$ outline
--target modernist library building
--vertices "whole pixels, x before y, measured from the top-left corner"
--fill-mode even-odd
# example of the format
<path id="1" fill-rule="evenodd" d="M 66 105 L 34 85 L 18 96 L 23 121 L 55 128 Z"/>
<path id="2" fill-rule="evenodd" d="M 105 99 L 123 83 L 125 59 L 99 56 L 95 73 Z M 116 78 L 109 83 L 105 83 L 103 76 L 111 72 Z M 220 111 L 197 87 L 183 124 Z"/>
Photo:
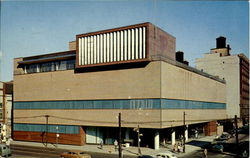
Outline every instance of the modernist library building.
<path id="1" fill-rule="evenodd" d="M 70 50 L 66 51 L 27 57 L 14 58 L 14 112 L 13 135 L 14 140 L 19 140 L 79 145 L 100 143 L 101 140 L 106 144 L 113 144 L 118 138 L 118 116 L 121 112 L 122 142 L 136 145 L 138 141 L 137 133 L 134 129 L 139 126 L 141 135 L 141 146 L 147 146 L 157 149 L 160 143 L 168 140 L 174 142 L 186 129 L 185 136 L 187 140 L 193 129 L 200 129 L 204 135 L 211 135 L 215 133 L 217 128 L 216 121 L 226 119 L 226 86 L 224 81 L 189 66 L 184 60 L 181 52 L 176 53 L 175 37 L 150 23 L 143 23 L 134 25 L 100 31 L 76 35 L 76 40 L 69 43 Z M 187 127 L 183 128 L 183 117 L 184 111 Z"/>

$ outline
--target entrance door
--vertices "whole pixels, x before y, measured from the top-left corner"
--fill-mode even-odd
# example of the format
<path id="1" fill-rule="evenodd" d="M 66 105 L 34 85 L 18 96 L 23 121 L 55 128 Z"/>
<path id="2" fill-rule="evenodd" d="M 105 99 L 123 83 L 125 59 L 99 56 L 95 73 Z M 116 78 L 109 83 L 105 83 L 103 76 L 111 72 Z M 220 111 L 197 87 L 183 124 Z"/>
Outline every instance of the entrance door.
<path id="1" fill-rule="evenodd" d="M 101 128 L 95 127 L 87 127 L 86 130 L 86 143 L 94 144 L 98 144 L 102 141 L 101 140 L 103 141 L 103 130 L 102 132 Z"/>

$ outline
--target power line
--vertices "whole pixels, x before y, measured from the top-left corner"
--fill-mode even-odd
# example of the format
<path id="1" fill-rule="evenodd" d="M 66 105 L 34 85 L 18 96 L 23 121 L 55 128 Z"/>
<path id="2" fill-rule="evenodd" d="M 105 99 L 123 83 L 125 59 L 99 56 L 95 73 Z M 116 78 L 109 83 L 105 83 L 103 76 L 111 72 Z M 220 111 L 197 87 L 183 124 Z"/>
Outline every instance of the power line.
<path id="1" fill-rule="evenodd" d="M 173 120 L 157 121 L 131 121 L 121 120 L 122 123 L 129 124 L 151 124 L 168 123 L 180 123 L 184 121 L 182 120 Z M 115 119 L 114 121 L 105 121 L 97 120 L 99 121 L 92 120 L 76 119 L 64 117 L 55 116 L 51 115 L 48 115 L 51 118 L 55 118 L 64 120 L 68 120 L 80 122 L 98 123 L 107 123 L 114 124 L 116 123 Z M 194 119 L 190 120 L 192 119 L 187 120 L 186 118 L 186 122 L 208 122 L 213 121 L 218 119 Z M 46 117 L 47 115 L 37 115 L 39 116 L 22 117 L 16 117 L 13 119 L 24 119 L 33 118 Z"/>

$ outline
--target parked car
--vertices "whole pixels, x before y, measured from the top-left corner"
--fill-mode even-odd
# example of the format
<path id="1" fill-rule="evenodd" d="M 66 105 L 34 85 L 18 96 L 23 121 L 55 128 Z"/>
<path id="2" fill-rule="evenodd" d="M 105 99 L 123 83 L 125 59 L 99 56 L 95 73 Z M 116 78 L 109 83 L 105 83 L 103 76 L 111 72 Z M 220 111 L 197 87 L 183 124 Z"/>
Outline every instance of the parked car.
<path id="1" fill-rule="evenodd" d="M 246 125 L 238 129 L 238 133 L 241 134 L 249 134 L 249 125 Z"/>
<path id="2" fill-rule="evenodd" d="M 10 156 L 11 155 L 11 151 L 9 147 L 10 146 L 8 146 L 5 144 L 0 144 L 0 156 L 7 157 L 5 156 Z"/>
<path id="3" fill-rule="evenodd" d="M 238 152 L 240 153 L 240 157 L 244 158 L 248 158 L 249 156 L 249 141 L 244 141 L 239 143 L 239 147 Z"/>
<path id="4" fill-rule="evenodd" d="M 231 138 L 232 138 L 232 135 L 226 132 L 223 132 L 222 135 L 220 135 L 217 139 L 216 137 L 215 141 L 223 141 L 221 142 L 226 141 Z"/>
<path id="5" fill-rule="evenodd" d="M 164 152 L 157 154 L 156 157 L 159 158 L 176 158 L 178 157 L 174 154 L 170 152 Z"/>
<path id="6" fill-rule="evenodd" d="M 243 153 L 240 153 L 239 157 L 242 158 L 249 158 L 249 154 L 246 149 Z"/>
<path id="7" fill-rule="evenodd" d="M 242 127 L 238 128 L 237 132 L 238 130 L 238 134 L 249 134 L 249 125 L 245 125 Z M 236 129 L 233 129 L 229 131 L 229 133 L 235 136 L 236 132 Z"/>
<path id="8" fill-rule="evenodd" d="M 91 158 L 91 155 L 88 154 L 82 151 L 76 150 L 70 150 L 72 151 L 65 152 L 61 154 L 60 155 L 61 158 Z"/>
<path id="9" fill-rule="evenodd" d="M 138 156 L 138 158 L 156 158 L 154 156 L 148 155 L 142 155 Z"/>

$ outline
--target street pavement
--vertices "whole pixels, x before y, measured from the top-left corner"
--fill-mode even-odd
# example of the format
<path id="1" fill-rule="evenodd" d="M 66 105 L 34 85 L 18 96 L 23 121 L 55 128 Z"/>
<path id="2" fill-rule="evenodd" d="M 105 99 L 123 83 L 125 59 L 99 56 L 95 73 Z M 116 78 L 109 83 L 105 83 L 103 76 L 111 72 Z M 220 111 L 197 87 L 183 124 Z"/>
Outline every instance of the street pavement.
<path id="1" fill-rule="evenodd" d="M 110 155 L 107 157 L 117 157 L 118 153 L 115 149 L 114 145 L 104 145 L 102 149 L 101 149 L 99 145 L 91 145 L 87 144 L 83 146 L 67 145 L 58 144 L 60 145 L 51 144 L 48 144 L 46 148 L 44 145 L 45 144 L 34 142 L 16 141 L 12 141 L 10 146 L 14 146 L 14 156 L 11 157 L 16 158 L 21 158 L 17 156 L 19 156 L 20 152 L 22 152 L 22 149 L 18 150 L 17 148 L 21 146 L 28 146 L 34 150 L 33 153 L 37 151 L 38 152 L 37 150 L 43 151 L 43 149 L 46 154 L 52 154 L 51 157 L 52 157 L 56 154 L 52 152 L 56 152 L 57 157 L 58 156 L 60 152 L 61 152 L 69 150 L 80 150 L 99 155 Z M 186 142 L 185 149 L 185 153 L 176 153 L 177 157 L 190 157 L 190 158 L 196 154 L 198 158 L 199 157 L 203 157 L 203 153 L 201 148 L 202 144 L 203 143 L 207 143 L 212 142 L 215 137 L 216 136 L 207 136 L 197 139 L 190 139 Z M 156 150 L 149 148 L 141 147 L 140 149 L 142 154 L 147 155 L 155 155 L 162 152 L 171 151 L 173 147 L 169 144 L 168 144 L 163 147 L 161 145 L 160 149 Z M 131 157 L 134 157 L 138 155 L 138 148 L 136 147 L 123 147 L 123 155 Z M 209 153 L 211 156 L 216 157 L 216 154 L 210 153 Z M 224 154 L 222 157 L 229 156 L 229 157 L 233 155 L 231 155 Z M 25 157 L 21 157 L 24 158 L 33 158 L 28 155 Z M 55 151 L 51 151 L 51 150 L 55 150 Z M 16 150 L 17 154 L 15 154 Z M 50 150 L 45 150 L 48 149 Z M 32 151 L 27 151 L 30 152 Z"/>
<path id="2" fill-rule="evenodd" d="M 30 146 L 16 145 L 12 144 L 11 147 L 12 153 L 14 154 L 10 157 L 13 158 L 58 158 L 60 154 L 66 151 L 65 149 L 52 148 L 44 147 L 36 147 Z M 119 154 L 105 153 L 87 152 L 86 153 L 90 154 L 92 158 L 117 158 Z M 135 158 L 136 156 L 129 155 L 125 155 L 124 158 Z"/>
<path id="3" fill-rule="evenodd" d="M 205 157 L 204 154 L 203 150 L 197 150 L 199 151 L 195 151 L 181 156 L 178 156 L 178 158 L 203 158 Z M 208 152 L 207 157 L 208 158 L 235 158 L 235 156 L 227 153 L 222 153 Z"/>

